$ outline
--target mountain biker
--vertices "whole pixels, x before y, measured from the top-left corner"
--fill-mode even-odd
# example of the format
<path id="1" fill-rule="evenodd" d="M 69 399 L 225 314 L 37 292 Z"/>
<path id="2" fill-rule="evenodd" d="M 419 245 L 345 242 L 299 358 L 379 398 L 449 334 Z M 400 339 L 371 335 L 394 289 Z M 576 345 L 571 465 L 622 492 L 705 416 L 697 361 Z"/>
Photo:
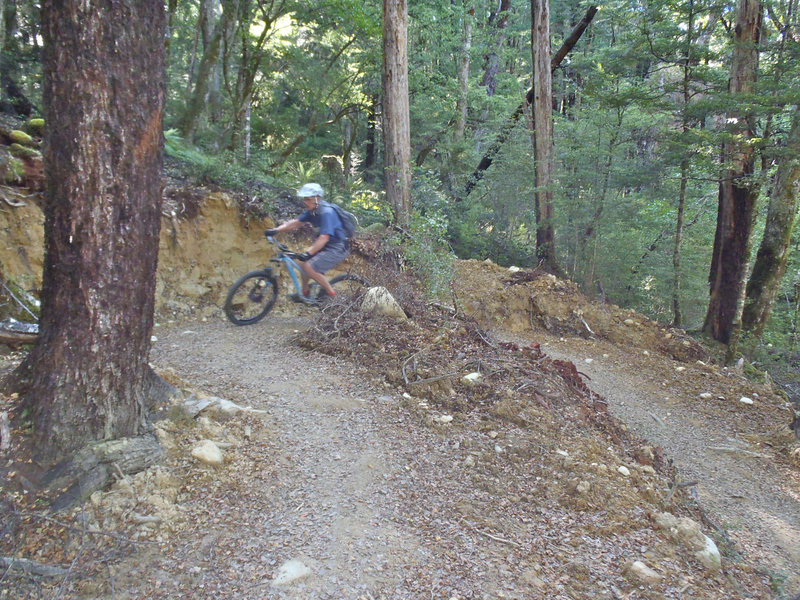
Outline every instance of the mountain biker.
<path id="1" fill-rule="evenodd" d="M 265 230 L 265 235 L 273 236 L 277 233 L 298 229 L 306 223 L 310 223 L 319 229 L 319 235 L 307 250 L 299 256 L 299 264 L 302 269 L 302 294 L 307 297 L 309 293 L 309 278 L 317 282 L 326 292 L 325 300 L 335 298 L 336 293 L 325 276 L 326 272 L 341 263 L 349 254 L 349 246 L 346 239 L 343 226 L 339 217 L 331 206 L 323 202 L 324 189 L 318 183 L 306 183 L 297 191 L 297 195 L 303 202 L 306 210 L 296 218 L 281 224 L 277 228 Z"/>

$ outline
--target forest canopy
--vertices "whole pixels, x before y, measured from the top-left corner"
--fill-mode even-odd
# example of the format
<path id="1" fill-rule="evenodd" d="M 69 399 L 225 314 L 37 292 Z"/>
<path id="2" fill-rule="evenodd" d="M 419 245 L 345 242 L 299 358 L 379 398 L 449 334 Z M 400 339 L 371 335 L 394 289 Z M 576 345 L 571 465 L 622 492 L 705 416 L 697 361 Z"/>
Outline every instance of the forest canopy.
<path id="1" fill-rule="evenodd" d="M 630 2 L 619 0 L 599 6 L 585 30 L 552 72 L 552 172 L 545 190 L 537 181 L 531 108 L 523 99 L 534 88 L 532 42 L 535 0 L 409 1 L 407 29 L 408 95 L 410 119 L 411 209 L 406 226 L 420 239 L 438 240 L 458 256 L 529 267 L 537 265 L 537 230 L 552 229 L 555 265 L 586 292 L 690 329 L 709 328 L 708 308 L 720 243 L 723 187 L 728 180 L 749 205 L 738 311 L 745 307 L 745 325 L 763 337 L 761 360 L 796 360 L 800 269 L 792 227 L 797 211 L 798 32 L 795 0 L 718 3 L 703 0 Z M 348 0 L 325 0 L 311 4 L 289 0 L 168 0 L 167 7 L 165 137 L 169 162 L 201 181 L 253 192 L 268 210 L 274 187 L 291 188 L 311 179 L 323 183 L 331 197 L 361 214 L 363 222 L 392 222 L 391 207 L 386 200 L 381 39 L 383 14 L 379 5 Z M 2 111 L 24 117 L 40 116 L 43 102 L 39 2 L 24 0 L 2 0 Z M 555 54 L 592 7 L 591 3 L 549 1 L 549 52 Z M 764 267 L 778 275 L 769 325 L 748 321 L 747 305 L 758 303 L 757 289 L 771 285 L 747 277 L 777 253 L 788 258 L 782 268 Z M 754 10 L 752 40 L 741 37 L 744 5 Z M 540 197 L 548 197 L 552 213 L 536 211 Z M 477 169 L 491 149 L 491 167 Z M 509 126 L 509 119 L 521 105 L 524 113 Z"/>

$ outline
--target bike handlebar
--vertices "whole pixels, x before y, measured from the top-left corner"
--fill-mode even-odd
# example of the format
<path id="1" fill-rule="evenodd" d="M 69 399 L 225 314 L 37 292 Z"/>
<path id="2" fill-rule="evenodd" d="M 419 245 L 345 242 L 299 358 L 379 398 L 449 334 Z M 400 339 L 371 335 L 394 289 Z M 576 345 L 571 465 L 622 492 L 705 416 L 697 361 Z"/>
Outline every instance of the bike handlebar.
<path id="1" fill-rule="evenodd" d="M 274 239 L 274 236 L 267 235 L 266 239 L 278 248 L 278 250 L 288 257 L 297 260 L 302 253 L 293 251 L 283 244 Z"/>

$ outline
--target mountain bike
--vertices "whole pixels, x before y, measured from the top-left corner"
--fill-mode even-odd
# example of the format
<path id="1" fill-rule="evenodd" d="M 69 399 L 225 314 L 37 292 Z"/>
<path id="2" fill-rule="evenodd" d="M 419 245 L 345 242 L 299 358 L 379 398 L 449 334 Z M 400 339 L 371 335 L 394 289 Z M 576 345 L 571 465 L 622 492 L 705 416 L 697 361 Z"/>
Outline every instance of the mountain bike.
<path id="1" fill-rule="evenodd" d="M 276 303 L 279 290 L 278 274 L 270 265 L 263 268 L 252 271 L 239 278 L 231 287 L 225 300 L 224 311 L 229 320 L 237 325 L 247 325 L 256 323 L 265 317 L 272 309 Z M 300 276 L 303 271 L 296 261 L 301 256 L 270 236 L 266 238 L 277 248 L 278 254 L 269 260 L 287 269 L 295 291 L 287 296 L 293 301 L 312 306 L 319 306 L 326 293 L 315 281 L 309 281 L 309 295 L 303 295 Z M 357 274 L 345 273 L 332 278 L 330 283 L 337 293 L 337 298 L 347 299 L 365 291 L 368 286 L 367 280 Z"/>

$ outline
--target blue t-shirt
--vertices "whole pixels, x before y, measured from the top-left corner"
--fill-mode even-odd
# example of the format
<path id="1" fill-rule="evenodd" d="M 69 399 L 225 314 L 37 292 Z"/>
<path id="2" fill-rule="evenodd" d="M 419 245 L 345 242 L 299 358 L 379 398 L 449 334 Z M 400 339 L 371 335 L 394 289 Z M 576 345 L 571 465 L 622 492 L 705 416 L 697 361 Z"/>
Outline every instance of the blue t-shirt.
<path id="1" fill-rule="evenodd" d="M 343 226 L 339 217 L 331 206 L 321 201 L 317 208 L 313 211 L 304 211 L 297 219 L 302 222 L 309 222 L 315 227 L 319 228 L 319 235 L 329 235 L 330 239 L 328 243 L 342 243 L 346 241 Z"/>

